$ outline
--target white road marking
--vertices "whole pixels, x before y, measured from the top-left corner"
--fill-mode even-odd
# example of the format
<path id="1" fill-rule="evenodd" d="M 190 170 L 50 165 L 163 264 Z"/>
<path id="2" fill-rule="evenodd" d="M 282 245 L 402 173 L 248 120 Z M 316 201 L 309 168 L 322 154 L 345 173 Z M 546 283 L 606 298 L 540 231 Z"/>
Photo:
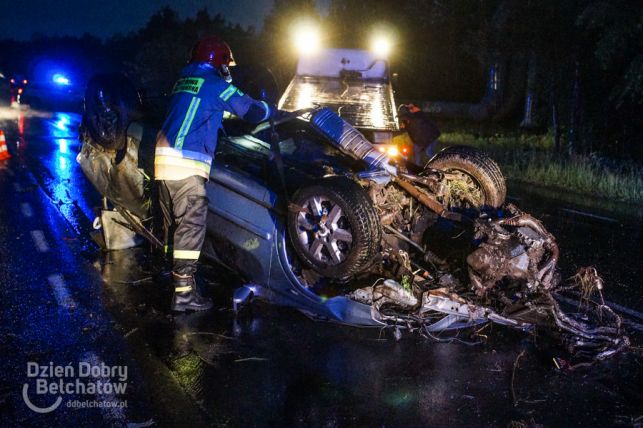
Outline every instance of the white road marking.
<path id="1" fill-rule="evenodd" d="M 23 191 L 22 187 L 19 182 L 15 182 L 14 181 L 13 186 L 15 190 L 15 191 L 19 193 Z"/>
<path id="2" fill-rule="evenodd" d="M 47 279 L 53 291 L 56 300 L 59 306 L 69 309 L 77 306 L 73 298 L 70 294 L 62 275 L 58 274 L 51 274 Z"/>
<path id="3" fill-rule="evenodd" d="M 643 315 L 639 312 L 629 308 L 607 301 L 606 300 L 605 304 L 615 311 L 624 314 L 640 319 L 643 319 Z M 639 331 L 643 331 L 643 325 L 632 320 L 624 317 L 623 319 L 623 323 Z M 571 305 L 578 306 L 580 301 L 573 299 L 569 298 L 560 294 L 556 294 L 556 298 Z"/>
<path id="4" fill-rule="evenodd" d="M 21 210 L 22 214 L 26 217 L 32 217 L 33 215 L 33 211 L 30 204 L 28 203 L 21 203 Z"/>
<path id="5" fill-rule="evenodd" d="M 104 419 L 111 426 L 126 426 L 126 417 L 124 408 L 118 406 L 118 403 L 125 401 L 123 397 L 119 396 L 113 392 L 109 393 L 105 392 L 95 394 L 96 400 L 100 402 L 108 402 L 116 404 L 112 406 L 107 406 L 99 407 Z M 102 360 L 94 352 L 88 352 L 82 356 L 83 362 L 88 363 L 92 366 L 105 366 Z M 102 384 L 111 383 L 121 383 L 120 378 L 100 377 L 99 379 Z M 129 378 L 123 383 L 128 384 Z"/>
<path id="6" fill-rule="evenodd" d="M 38 251 L 42 253 L 49 251 L 49 246 L 45 238 L 44 233 L 40 230 L 32 230 L 30 233 Z"/>
<path id="7" fill-rule="evenodd" d="M 643 321 L 643 313 L 627 307 L 605 300 L 605 304 L 612 308 L 614 310 L 628 315 L 632 317 L 636 318 L 641 321 Z M 568 292 L 578 297 L 581 295 L 577 292 L 573 291 Z M 578 300 L 575 300 L 567 298 L 566 299 L 569 302 L 574 302 L 578 305 Z M 564 301 L 565 297 L 560 294 L 557 294 L 557 297 L 561 297 Z"/>
<path id="8" fill-rule="evenodd" d="M 584 217 L 586 217 L 595 219 L 611 223 L 618 223 L 618 220 L 608 217 L 598 215 L 591 213 L 586 212 L 572 209 L 568 208 L 560 208 L 561 211 Z"/>
<path id="9" fill-rule="evenodd" d="M 631 320 L 625 318 L 624 320 L 623 318 L 623 323 L 631 328 L 632 328 L 640 332 L 643 332 L 643 325 L 642 325 Z"/>

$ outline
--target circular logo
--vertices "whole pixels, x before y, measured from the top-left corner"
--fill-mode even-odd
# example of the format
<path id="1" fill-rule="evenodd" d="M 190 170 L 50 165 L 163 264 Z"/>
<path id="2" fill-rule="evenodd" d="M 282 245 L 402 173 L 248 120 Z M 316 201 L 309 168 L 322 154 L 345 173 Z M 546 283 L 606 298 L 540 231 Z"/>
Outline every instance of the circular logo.
<path id="1" fill-rule="evenodd" d="M 28 387 L 29 385 L 25 383 L 22 390 L 22 396 L 25 403 L 32 411 L 39 413 L 50 413 L 58 408 L 62 401 L 62 396 L 58 396 L 56 400 L 51 406 L 43 408 L 35 405 L 31 402 L 28 396 Z"/>

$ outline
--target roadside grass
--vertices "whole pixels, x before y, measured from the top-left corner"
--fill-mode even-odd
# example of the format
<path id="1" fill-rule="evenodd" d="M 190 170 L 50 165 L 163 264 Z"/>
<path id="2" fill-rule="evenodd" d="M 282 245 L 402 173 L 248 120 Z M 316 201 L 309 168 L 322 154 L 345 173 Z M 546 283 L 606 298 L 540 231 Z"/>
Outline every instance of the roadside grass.
<path id="1" fill-rule="evenodd" d="M 508 179 L 545 186 L 586 195 L 639 204 L 643 204 L 643 166 L 634 162 L 622 161 L 615 161 L 594 155 L 573 155 L 555 154 L 553 137 L 549 134 L 537 135 L 506 135 L 480 136 L 473 133 L 459 132 L 444 132 L 440 138 L 440 146 L 465 145 L 477 147 L 485 151 L 499 163 L 504 174 Z"/>

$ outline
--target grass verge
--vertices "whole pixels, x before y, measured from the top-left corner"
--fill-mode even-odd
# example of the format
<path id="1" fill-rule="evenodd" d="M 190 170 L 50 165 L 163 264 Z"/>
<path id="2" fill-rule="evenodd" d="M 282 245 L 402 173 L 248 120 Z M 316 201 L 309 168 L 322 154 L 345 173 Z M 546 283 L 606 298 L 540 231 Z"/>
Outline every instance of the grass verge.
<path id="1" fill-rule="evenodd" d="M 554 152 L 552 135 L 498 135 L 483 137 L 471 133 L 455 132 L 444 132 L 440 138 L 440 146 L 449 146 L 459 144 L 477 147 L 485 151 L 499 163 L 507 179 L 536 184 L 586 195 L 639 204 L 643 204 L 643 166 L 629 161 L 616 161 L 593 155 L 565 155 Z"/>

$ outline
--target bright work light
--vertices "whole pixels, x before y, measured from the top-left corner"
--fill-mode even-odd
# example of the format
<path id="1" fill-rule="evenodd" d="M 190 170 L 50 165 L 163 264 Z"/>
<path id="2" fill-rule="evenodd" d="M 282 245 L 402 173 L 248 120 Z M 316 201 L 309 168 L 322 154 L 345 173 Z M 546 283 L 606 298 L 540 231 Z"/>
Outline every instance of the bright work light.
<path id="1" fill-rule="evenodd" d="M 383 35 L 377 35 L 373 37 L 371 44 L 371 49 L 376 56 L 383 59 L 388 57 L 391 52 L 392 44 L 390 38 Z"/>
<path id="2" fill-rule="evenodd" d="M 299 55 L 311 55 L 317 52 L 321 46 L 321 35 L 319 27 L 314 21 L 307 19 L 303 19 L 294 23 L 291 31 L 293 43 Z"/>

